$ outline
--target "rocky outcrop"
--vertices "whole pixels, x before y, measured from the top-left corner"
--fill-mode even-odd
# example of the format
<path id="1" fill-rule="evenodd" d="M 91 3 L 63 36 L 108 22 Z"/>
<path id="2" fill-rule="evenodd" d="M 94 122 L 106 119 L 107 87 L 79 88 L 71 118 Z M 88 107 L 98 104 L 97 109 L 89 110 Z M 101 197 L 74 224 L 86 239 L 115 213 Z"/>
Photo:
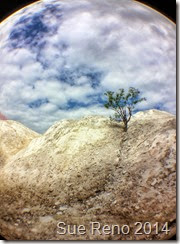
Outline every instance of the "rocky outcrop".
<path id="1" fill-rule="evenodd" d="M 27 146 L 31 140 L 39 136 L 37 133 L 27 128 L 21 124 L 17 122 L 9 120 L 0 120 L 0 167 L 4 164 L 6 160 L 14 155 L 23 148 Z"/>
<path id="2" fill-rule="evenodd" d="M 137 113 L 132 119 L 127 133 L 123 132 L 122 125 L 111 121 L 107 118 L 99 116 L 86 117 L 80 120 L 63 120 L 55 124 L 42 136 L 34 139 L 23 149 L 7 160 L 0 173 L 0 197 L 1 201 L 0 216 L 0 234 L 9 240 L 113 240 L 144 240 L 169 239 L 176 231 L 176 158 L 176 117 L 168 113 L 154 110 Z M 73 234 L 73 226 L 69 233 L 62 234 L 66 231 L 65 225 L 75 225 L 80 228 L 79 233 Z M 169 232 L 161 231 L 164 225 L 164 231 L 168 224 Z M 101 227 L 93 232 L 93 227 Z"/>

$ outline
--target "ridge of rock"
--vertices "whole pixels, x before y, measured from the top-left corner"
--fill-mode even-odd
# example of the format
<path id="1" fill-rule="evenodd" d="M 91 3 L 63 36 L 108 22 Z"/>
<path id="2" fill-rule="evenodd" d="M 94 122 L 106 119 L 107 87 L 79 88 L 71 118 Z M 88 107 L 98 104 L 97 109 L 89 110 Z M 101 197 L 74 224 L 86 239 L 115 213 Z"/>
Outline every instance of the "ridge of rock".
<path id="1" fill-rule="evenodd" d="M 0 216 L 0 232 L 8 240 L 88 240 L 159 240 L 168 239 L 175 234 L 176 228 L 175 220 L 176 216 L 176 117 L 168 113 L 154 110 L 137 113 L 130 122 L 127 133 L 123 132 L 123 126 L 102 116 L 90 116 L 77 120 L 63 120 L 55 124 L 47 130 L 45 134 L 32 140 L 26 147 L 7 160 L 0 173 L 0 197 L 1 201 Z M 119 225 L 128 224 L 132 229 L 135 221 L 150 222 L 153 226 L 157 221 L 161 224 L 168 222 L 170 231 L 168 235 L 163 232 L 156 235 L 154 230 L 148 235 L 136 235 L 132 232 L 128 235 L 91 235 L 88 226 L 91 221 L 97 221 L 102 224 Z M 83 235 L 58 235 L 56 226 L 59 221 L 67 223 L 87 226 L 87 233 Z"/>
<path id="2" fill-rule="evenodd" d="M 20 123 L 15 121 L 9 120 L 0 120 L 0 166 L 2 166 L 8 158 L 10 158 L 14 155 L 19 151 L 28 145 L 31 140 L 39 136 L 39 134 L 31 130 Z"/>

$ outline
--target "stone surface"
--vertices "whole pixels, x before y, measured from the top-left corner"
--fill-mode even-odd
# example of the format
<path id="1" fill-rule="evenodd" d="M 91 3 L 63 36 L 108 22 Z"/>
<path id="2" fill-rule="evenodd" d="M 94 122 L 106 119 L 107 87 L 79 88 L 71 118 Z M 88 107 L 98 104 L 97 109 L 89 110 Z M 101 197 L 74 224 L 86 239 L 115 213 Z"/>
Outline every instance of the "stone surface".
<path id="1" fill-rule="evenodd" d="M 37 133 L 27 128 L 21 124 L 17 122 L 9 120 L 0 120 L 0 167 L 4 164 L 6 160 L 15 154 L 23 148 L 27 146 L 30 141 L 40 135 Z"/>
<path id="2" fill-rule="evenodd" d="M 86 117 L 80 120 L 63 120 L 54 125 L 43 135 L 34 139 L 23 149 L 6 161 L 0 173 L 0 197 L 1 201 L 0 216 L 0 234 L 9 240 L 120 240 L 145 240 L 168 239 L 175 234 L 176 230 L 176 152 L 176 117 L 168 113 L 155 110 L 150 110 L 145 112 L 140 112 L 133 116 L 127 133 L 123 132 L 122 125 L 112 122 L 107 118 L 98 116 Z M 90 233 L 90 222 L 100 222 L 101 226 L 106 225 L 112 226 L 117 224 L 121 227 L 125 224 L 130 226 L 130 233 L 126 235 L 120 234 L 108 234 Z M 86 227 L 85 235 L 57 234 L 60 229 L 56 227 L 59 221 L 67 224 L 82 225 Z M 150 234 L 135 235 L 135 222 L 151 222 L 152 230 Z M 157 221 L 160 227 L 168 221 L 170 233 L 161 232 L 157 235 L 153 226 Z"/>

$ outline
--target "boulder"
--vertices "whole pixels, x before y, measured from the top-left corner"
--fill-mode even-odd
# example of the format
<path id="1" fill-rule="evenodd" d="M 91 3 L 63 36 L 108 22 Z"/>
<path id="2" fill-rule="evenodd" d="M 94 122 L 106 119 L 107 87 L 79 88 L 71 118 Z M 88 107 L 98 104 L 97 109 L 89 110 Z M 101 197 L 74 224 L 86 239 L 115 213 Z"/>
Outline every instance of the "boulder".
<path id="1" fill-rule="evenodd" d="M 170 239 L 176 232 L 176 123 L 175 116 L 168 113 L 156 110 L 150 110 L 138 113 L 130 120 L 128 131 L 124 133 L 122 124 L 110 121 L 108 118 L 100 116 L 90 116 L 77 120 L 63 120 L 50 127 L 45 134 L 32 140 L 28 145 L 7 160 L 0 172 L 0 197 L 1 201 L 0 216 L 0 234 L 8 240 L 161 240 Z"/>

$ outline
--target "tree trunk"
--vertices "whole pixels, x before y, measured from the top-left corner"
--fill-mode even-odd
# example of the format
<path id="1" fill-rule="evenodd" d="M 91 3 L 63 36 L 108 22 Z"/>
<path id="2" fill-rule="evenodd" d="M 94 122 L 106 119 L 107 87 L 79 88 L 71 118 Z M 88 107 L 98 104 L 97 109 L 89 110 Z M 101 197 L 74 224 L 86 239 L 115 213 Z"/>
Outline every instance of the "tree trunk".
<path id="1" fill-rule="evenodd" d="M 127 126 L 128 122 L 127 124 L 127 121 L 124 121 L 124 132 L 127 132 L 128 127 Z"/>

